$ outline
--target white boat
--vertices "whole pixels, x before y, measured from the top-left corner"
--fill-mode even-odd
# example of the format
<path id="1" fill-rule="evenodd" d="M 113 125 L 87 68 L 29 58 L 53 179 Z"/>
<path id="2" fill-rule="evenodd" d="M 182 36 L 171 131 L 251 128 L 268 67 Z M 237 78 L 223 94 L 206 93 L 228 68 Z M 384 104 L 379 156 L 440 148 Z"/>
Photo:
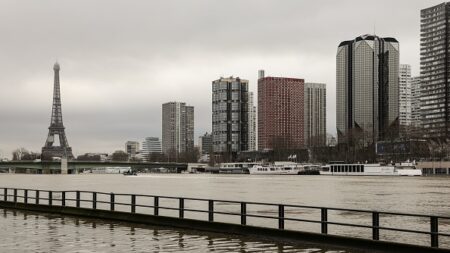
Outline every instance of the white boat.
<path id="1" fill-rule="evenodd" d="M 301 165 L 257 165 L 250 168 L 249 167 L 249 172 L 250 174 L 261 175 L 296 175 L 300 173 L 300 171 L 303 171 L 303 166 Z"/>
<path id="2" fill-rule="evenodd" d="M 240 163 L 221 163 L 219 167 L 219 173 L 224 174 L 248 174 L 249 172 L 249 168 L 253 167 L 254 165 L 258 165 L 258 163 L 254 163 L 242 162 Z"/>
<path id="3" fill-rule="evenodd" d="M 421 176 L 422 174 L 421 169 L 416 169 L 413 165 L 405 166 L 384 165 L 378 164 L 332 164 L 324 166 L 320 172 L 321 175 L 331 175 L 354 176 Z"/>
<path id="4" fill-rule="evenodd" d="M 396 166 L 396 170 L 399 176 L 422 176 L 422 171 L 421 169 L 417 169 L 413 163 L 409 163 L 401 163 L 397 165 Z"/>

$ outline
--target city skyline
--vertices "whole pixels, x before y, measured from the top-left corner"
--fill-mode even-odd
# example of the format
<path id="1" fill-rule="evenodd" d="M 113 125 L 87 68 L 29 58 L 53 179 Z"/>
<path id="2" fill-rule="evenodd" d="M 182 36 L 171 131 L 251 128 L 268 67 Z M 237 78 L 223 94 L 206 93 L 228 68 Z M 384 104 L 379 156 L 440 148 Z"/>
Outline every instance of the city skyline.
<path id="1" fill-rule="evenodd" d="M 88 152 L 111 152 L 122 147 L 124 140 L 140 140 L 147 136 L 159 136 L 161 123 L 160 104 L 166 101 L 179 100 L 196 107 L 199 116 L 196 120 L 195 139 L 202 133 L 211 131 L 211 114 L 210 81 L 220 76 L 234 75 L 249 80 L 249 91 L 256 92 L 258 69 L 270 69 L 274 76 L 289 76 L 327 84 L 327 131 L 336 135 L 335 124 L 335 52 L 337 43 L 345 39 L 373 32 L 375 23 L 377 35 L 397 37 L 401 45 L 400 63 L 412 65 L 412 76 L 417 76 L 419 71 L 420 10 L 441 3 L 441 1 L 407 1 L 385 4 L 351 1 L 347 1 L 342 5 L 352 5 L 352 11 L 356 13 L 367 12 L 366 21 L 355 24 L 349 12 L 346 18 L 341 16 L 347 9 L 331 1 L 319 4 L 288 2 L 281 4 L 275 1 L 261 3 L 252 1 L 239 2 L 192 4 L 178 2 L 179 9 L 165 3 L 139 3 L 133 7 L 122 4 L 109 4 L 110 9 L 99 17 L 87 7 L 101 3 L 79 2 L 73 5 L 54 6 L 52 0 L 25 6 L 12 2 L 0 2 L 2 28 L 6 31 L 3 46 L 6 55 L 0 62 L 5 74 L 0 77 L 0 114 L 2 118 L 0 129 L 0 156 L 10 156 L 12 149 L 24 147 L 33 151 L 40 151 L 48 125 L 48 113 L 51 107 L 52 73 L 49 67 L 57 58 L 61 64 L 61 83 L 64 100 L 64 118 L 68 134 L 76 155 Z M 236 21 L 219 22 L 213 16 L 227 14 L 221 11 L 227 7 L 236 8 L 240 27 L 236 29 Z M 227 37 L 231 31 L 242 37 L 239 43 L 228 41 L 212 43 Z M 176 17 L 188 7 L 194 12 L 209 14 Z M 125 14 L 120 24 L 108 22 L 121 13 Z M 173 11 L 167 18 L 159 13 L 163 10 Z M 164 21 L 169 23 L 163 30 L 156 21 Z M 375 14 L 381 12 L 385 13 L 383 20 Z M 275 37 L 289 35 L 286 39 L 280 40 Z M 40 32 L 34 32 L 33 26 L 40 27 Z M 211 59 L 221 59 L 214 64 L 210 64 Z M 273 20 L 278 22 L 276 26 L 270 26 Z M 267 38 L 267 33 L 272 33 L 274 38 Z M 328 16 L 330 10 L 338 14 Z M 33 36 L 33 44 L 26 43 Z M 186 43 L 177 43 L 181 37 Z M 336 27 L 346 27 L 340 30 Z"/>

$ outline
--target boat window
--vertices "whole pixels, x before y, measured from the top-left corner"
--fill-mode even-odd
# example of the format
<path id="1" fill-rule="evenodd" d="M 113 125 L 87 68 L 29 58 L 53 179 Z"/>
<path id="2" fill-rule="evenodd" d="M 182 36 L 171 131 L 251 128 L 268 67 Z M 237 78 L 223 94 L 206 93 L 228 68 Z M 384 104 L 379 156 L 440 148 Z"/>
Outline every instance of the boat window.
<path id="1" fill-rule="evenodd" d="M 285 170 L 292 170 L 290 169 L 292 168 L 289 167 L 285 168 Z"/>
<path id="2" fill-rule="evenodd" d="M 361 165 L 361 172 L 364 172 L 364 165 Z"/>

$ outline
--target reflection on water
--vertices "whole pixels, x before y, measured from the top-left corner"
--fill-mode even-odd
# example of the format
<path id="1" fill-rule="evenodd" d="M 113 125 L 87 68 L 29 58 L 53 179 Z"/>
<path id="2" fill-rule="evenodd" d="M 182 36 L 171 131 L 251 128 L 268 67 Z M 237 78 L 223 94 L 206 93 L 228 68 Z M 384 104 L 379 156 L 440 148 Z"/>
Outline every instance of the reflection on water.
<path id="1" fill-rule="evenodd" d="M 80 252 L 84 253 L 91 252 L 318 252 L 351 252 L 340 250 L 333 250 L 308 244 L 301 245 L 267 241 L 246 237 L 240 237 L 211 233 L 186 230 L 174 230 L 161 227 L 104 221 L 98 220 L 38 213 L 1 209 L 2 215 L 0 222 L 0 238 L 2 238 L 1 247 L 1 252 Z"/>

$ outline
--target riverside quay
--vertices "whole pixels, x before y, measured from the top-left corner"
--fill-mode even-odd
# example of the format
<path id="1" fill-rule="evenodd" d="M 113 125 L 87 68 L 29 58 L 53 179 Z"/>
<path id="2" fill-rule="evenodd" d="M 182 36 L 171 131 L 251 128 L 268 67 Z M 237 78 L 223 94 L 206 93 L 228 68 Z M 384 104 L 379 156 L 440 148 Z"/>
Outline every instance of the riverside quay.
<path id="1" fill-rule="evenodd" d="M 449 233 L 440 232 L 440 228 L 449 229 L 450 217 L 408 213 L 382 212 L 377 211 L 287 204 L 268 203 L 196 198 L 99 192 L 89 191 L 55 191 L 31 189 L 0 188 L 0 207 L 7 209 L 18 209 L 39 212 L 128 222 L 197 230 L 239 235 L 262 237 L 278 240 L 298 241 L 363 250 L 406 252 L 450 252 L 449 245 L 440 244 L 440 239 L 450 237 Z M 367 230 L 366 238 L 356 237 L 330 232 L 330 226 L 337 227 L 348 227 Z M 361 224 L 340 222 L 337 214 L 367 216 L 367 221 Z M 415 240 L 416 244 L 410 244 L 395 242 L 389 238 L 414 237 L 418 235 L 426 235 L 427 240 Z M 294 224 L 299 222 L 315 224 L 318 228 L 317 232 L 307 232 Z M 398 227 L 384 225 L 388 219 L 395 219 L 403 225 Z M 235 207 L 235 211 L 224 211 L 219 208 L 224 205 Z M 250 219 L 261 219 L 269 222 L 259 222 L 257 226 L 251 224 Z M 226 216 L 225 221 L 218 221 L 217 216 Z M 162 214 L 162 211 L 171 211 L 172 215 Z M 395 237 L 385 236 L 388 232 Z M 227 219 L 232 217 L 237 219 Z"/>

